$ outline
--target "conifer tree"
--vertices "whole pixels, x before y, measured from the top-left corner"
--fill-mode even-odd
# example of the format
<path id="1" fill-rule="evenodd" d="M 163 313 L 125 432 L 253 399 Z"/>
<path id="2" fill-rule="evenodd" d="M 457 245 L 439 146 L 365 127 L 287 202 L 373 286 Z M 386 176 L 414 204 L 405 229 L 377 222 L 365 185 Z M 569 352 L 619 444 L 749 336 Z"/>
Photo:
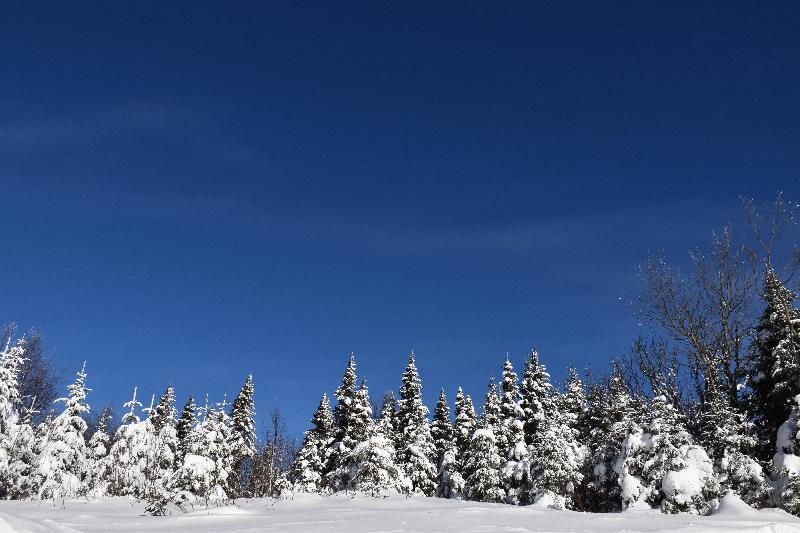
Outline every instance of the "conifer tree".
<path id="1" fill-rule="evenodd" d="M 364 419 L 368 424 L 366 437 L 355 445 L 350 455 L 352 477 L 349 482 L 350 488 L 373 496 L 379 496 L 394 492 L 407 493 L 411 488 L 411 484 L 403 471 L 395 462 L 396 453 L 392 439 L 385 432 L 391 430 L 391 418 L 389 412 L 394 409 L 390 401 L 385 401 L 381 418 L 374 424 L 369 417 Z M 371 409 L 366 384 L 362 383 L 358 397 L 362 413 L 371 413 Z"/>
<path id="2" fill-rule="evenodd" d="M 490 428 L 495 436 L 495 442 L 498 447 L 499 452 L 502 440 L 498 436 L 501 432 L 501 411 L 500 398 L 494 378 L 490 377 L 482 409 L 482 427 Z"/>
<path id="3" fill-rule="evenodd" d="M 454 431 L 452 423 L 450 419 L 450 412 L 445 393 L 442 388 L 434 412 L 434 417 L 432 422 L 430 431 L 437 457 L 436 465 L 438 469 L 441 465 L 445 452 L 452 447 L 454 440 Z"/>
<path id="4" fill-rule="evenodd" d="M 498 453 L 492 428 L 486 425 L 486 419 L 482 419 L 479 428 L 473 433 L 465 461 L 464 469 L 465 487 L 465 496 L 468 500 L 490 502 L 501 502 L 505 495 L 501 489 L 500 472 L 501 459 Z"/>
<path id="5" fill-rule="evenodd" d="M 792 514 L 800 516 L 800 438 L 800 394 L 793 399 L 793 406 L 789 416 L 778 429 L 776 439 L 776 453 L 774 454 L 771 467 L 774 474 L 774 503 L 781 508 Z"/>
<path id="6" fill-rule="evenodd" d="M 545 367 L 539 363 L 538 351 L 532 350 L 526 363 L 520 388 L 521 397 L 520 406 L 522 410 L 526 443 L 532 444 L 540 424 L 552 408 L 551 403 L 551 387 L 548 374 Z"/>
<path id="7" fill-rule="evenodd" d="M 256 454 L 255 443 L 256 439 L 254 417 L 255 413 L 253 396 L 254 390 L 252 373 L 246 379 L 239 393 L 232 404 L 231 417 L 231 440 L 230 445 L 232 457 L 232 474 L 229 486 L 233 495 L 241 494 L 241 474 L 245 461 L 252 458 Z"/>
<path id="8" fill-rule="evenodd" d="M 153 445 L 153 431 L 149 419 L 141 421 L 136 411 L 142 404 L 136 400 L 138 388 L 134 387 L 132 399 L 122 406 L 129 409 L 122 419 L 122 424 L 115 433 L 108 457 L 108 466 L 109 472 L 108 491 L 111 496 L 132 496 L 138 498 L 144 498 L 146 490 L 147 472 L 151 461 Z"/>
<path id="9" fill-rule="evenodd" d="M 185 489 L 177 495 L 178 501 L 189 499 L 189 493 L 207 500 L 221 500 L 228 497 L 226 490 L 228 486 L 232 465 L 232 456 L 230 446 L 229 422 L 224 401 L 213 408 L 208 406 L 206 401 L 206 405 L 203 409 L 203 417 L 196 429 L 196 437 L 191 450 L 185 457 L 183 463 L 176 474 L 175 485 Z"/>
<path id="10" fill-rule="evenodd" d="M 124 404 L 123 403 L 123 407 L 129 408 L 129 411 L 123 416 L 122 421 L 123 424 L 129 424 L 136 423 L 140 422 L 140 418 L 136 413 L 136 409 L 141 407 L 143 405 L 137 401 L 137 387 L 134 387 L 133 392 L 132 399 Z"/>
<path id="11" fill-rule="evenodd" d="M 800 312 L 795 305 L 796 295 L 781 283 L 776 273 L 771 268 L 766 271 L 764 295 L 765 307 L 757 326 L 755 339 L 752 346 L 754 365 L 751 387 L 750 408 L 752 412 L 759 441 L 759 458 L 763 461 L 768 461 L 776 448 L 777 428 L 790 417 L 792 398 L 800 393 Z"/>
<path id="12" fill-rule="evenodd" d="M 17 410 L 16 406 L 20 400 L 19 373 L 24 363 L 25 339 L 20 339 L 15 346 L 10 346 L 10 340 L 0 352 L 0 498 L 16 498 L 25 494 L 34 461 L 33 446 L 34 433 L 33 429 Z"/>
<path id="13" fill-rule="evenodd" d="M 581 380 L 578 374 L 574 368 L 570 367 L 568 370 L 569 375 L 564 386 L 564 394 L 557 396 L 558 410 L 567 425 L 572 429 L 577 431 L 579 436 L 585 429 L 588 408 L 585 389 Z"/>
<path id="14" fill-rule="evenodd" d="M 110 469 L 108 461 L 108 456 L 110 448 L 110 436 L 108 433 L 108 427 L 111 417 L 111 409 L 107 406 L 101 413 L 95 430 L 89 439 L 87 446 L 87 459 L 88 463 L 87 474 L 87 493 L 94 498 L 98 498 L 106 495 Z"/>
<path id="15" fill-rule="evenodd" d="M 524 414 L 520 406 L 521 397 L 517 380 L 517 375 L 514 371 L 513 366 L 507 354 L 503 369 L 500 394 L 500 427 L 498 431 L 498 448 L 502 458 L 507 458 L 508 454 L 509 448 L 515 444 L 514 439 L 515 430 L 514 426 L 514 422 L 519 419 L 523 419 Z"/>
<path id="16" fill-rule="evenodd" d="M 578 507 L 595 512 L 608 512 L 621 509 L 620 488 L 614 466 L 620 454 L 620 448 L 624 440 L 636 424 L 632 398 L 625 384 L 621 369 L 615 365 L 606 383 L 596 383 L 590 389 L 586 425 L 587 443 L 591 454 L 584 477 L 585 485 L 582 491 L 582 500 Z"/>
<path id="17" fill-rule="evenodd" d="M 506 460 L 501 469 L 502 479 L 502 487 L 505 493 L 505 502 L 515 505 L 525 505 L 533 503 L 532 495 L 531 458 L 529 447 L 525 442 L 524 427 L 522 420 L 516 418 L 510 426 L 511 431 L 509 435 L 510 444 L 507 454 Z"/>
<path id="18" fill-rule="evenodd" d="M 333 420 L 327 394 L 323 394 L 321 401 L 311 420 L 312 428 L 305 433 L 304 439 L 292 465 L 290 476 L 295 490 L 306 492 L 320 492 L 324 490 L 324 485 L 329 448 L 334 436 Z"/>
<path id="19" fill-rule="evenodd" d="M 466 460 L 472 436 L 477 427 L 477 419 L 474 407 L 470 395 L 465 396 L 460 386 L 457 392 L 455 403 L 456 417 L 454 428 L 454 436 L 456 451 L 456 456 L 462 466 Z"/>
<path id="20" fill-rule="evenodd" d="M 161 396 L 158 403 L 151 412 L 149 417 L 155 431 L 157 433 L 166 425 L 174 425 L 176 415 L 174 390 L 171 384 Z"/>
<path id="21" fill-rule="evenodd" d="M 397 412 L 397 402 L 392 390 L 386 392 L 383 398 L 381 409 L 378 416 L 378 423 L 384 436 L 392 441 L 393 446 L 396 446 L 397 440 L 397 420 L 396 416 Z"/>
<path id="22" fill-rule="evenodd" d="M 399 393 L 400 397 L 397 415 L 397 437 L 400 444 L 397 450 L 398 464 L 402 467 L 410 481 L 413 492 L 419 492 L 431 497 L 435 491 L 435 479 L 438 471 L 435 466 L 436 452 L 427 419 L 428 410 L 422 402 L 421 391 L 421 382 L 416 368 L 413 350 L 409 356 L 408 363 L 402 378 L 402 382 Z"/>
<path id="23" fill-rule="evenodd" d="M 557 411 L 548 415 L 540 424 L 531 449 L 532 460 L 531 469 L 531 500 L 535 501 L 541 498 L 548 498 L 554 508 L 575 509 L 575 492 L 582 482 L 587 450 L 578 443 L 576 430 L 569 426 L 570 418 Z"/>
<path id="24" fill-rule="evenodd" d="M 68 396 L 57 401 L 64 403 L 64 411 L 52 420 L 47 441 L 43 445 L 34 470 L 35 485 L 38 489 L 35 496 L 39 499 L 62 498 L 69 498 L 85 494 L 87 488 L 85 482 L 87 474 L 87 452 L 84 434 L 87 428 L 83 415 L 89 412 L 89 406 L 85 403 L 87 392 L 85 366 L 85 362 L 82 369 L 76 373 L 76 380 L 67 387 Z"/>
<path id="25" fill-rule="evenodd" d="M 328 463 L 326 470 L 328 477 L 324 484 L 334 491 L 341 490 L 347 487 L 347 479 L 340 479 L 340 473 L 344 473 L 348 453 L 352 449 L 347 446 L 353 444 L 352 438 L 348 436 L 348 432 L 352 432 L 351 427 L 356 398 L 356 368 L 355 355 L 351 354 L 340 385 L 335 392 L 337 403 L 333 411 L 334 430 L 335 434 L 328 457 Z"/>
<path id="26" fill-rule="evenodd" d="M 180 468 L 187 453 L 191 451 L 193 444 L 193 432 L 197 421 L 195 416 L 196 406 L 194 398 L 190 395 L 183 408 L 179 419 L 176 424 L 176 436 L 177 440 L 176 457 L 176 466 Z"/>
<path id="27" fill-rule="evenodd" d="M 770 490 L 761 465 L 750 456 L 757 444 L 757 439 L 750 433 L 750 429 L 743 413 L 730 405 L 718 379 L 708 375 L 703 402 L 700 406 L 697 428 L 698 440 L 713 462 L 715 473 L 720 483 L 722 492 L 732 490 L 741 497 L 743 501 L 754 507 L 761 507 L 767 502 Z"/>
<path id="28" fill-rule="evenodd" d="M 170 384 L 165 390 L 155 407 L 151 408 L 146 423 L 146 429 L 151 435 L 148 440 L 150 445 L 145 473 L 146 481 L 145 496 L 151 505 L 148 511 L 154 514 L 162 514 L 164 505 L 171 499 L 174 482 L 174 475 L 177 468 L 176 461 L 178 441 L 175 425 L 175 419 L 176 415 L 174 389 Z"/>

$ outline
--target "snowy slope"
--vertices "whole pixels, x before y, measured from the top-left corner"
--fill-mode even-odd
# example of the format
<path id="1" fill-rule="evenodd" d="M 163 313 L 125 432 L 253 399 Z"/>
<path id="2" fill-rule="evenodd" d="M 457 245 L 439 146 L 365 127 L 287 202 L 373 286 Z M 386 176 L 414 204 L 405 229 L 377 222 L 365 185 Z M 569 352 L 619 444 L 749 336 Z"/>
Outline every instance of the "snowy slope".
<path id="1" fill-rule="evenodd" d="M 755 511 L 735 499 L 723 500 L 719 513 L 709 517 L 686 515 L 666 515 L 653 511 L 631 511 L 619 514 L 591 514 L 526 507 L 456 501 L 422 497 L 375 499 L 366 497 L 301 495 L 291 500 L 243 500 L 236 506 L 194 511 L 165 517 L 143 516 L 143 505 L 119 497 L 96 502 L 76 501 L 66 502 L 64 509 L 52 502 L 0 501 L 0 532 L 131 532 L 148 531 L 171 532 L 314 532 L 409 532 L 416 531 L 449 532 L 663 532 L 800 533 L 800 519 L 776 510 Z"/>

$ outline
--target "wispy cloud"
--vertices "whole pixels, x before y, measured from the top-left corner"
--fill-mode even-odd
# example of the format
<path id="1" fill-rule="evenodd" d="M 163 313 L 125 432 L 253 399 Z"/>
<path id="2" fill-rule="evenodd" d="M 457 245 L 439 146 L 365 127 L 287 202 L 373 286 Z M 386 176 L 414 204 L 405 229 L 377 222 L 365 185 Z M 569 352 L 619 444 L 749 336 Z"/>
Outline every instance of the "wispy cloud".
<path id="1" fill-rule="evenodd" d="M 0 149 L 18 152 L 39 152 L 43 150 L 123 140 L 134 137 L 159 143 L 180 144 L 191 148 L 198 152 L 224 162 L 256 168 L 266 168 L 268 163 L 262 152 L 246 142 L 218 133 L 226 128 L 221 120 L 185 107 L 151 102 L 133 101 L 117 104 L 110 104 L 69 114 L 42 117 L 40 113 L 24 113 L 0 122 Z"/>

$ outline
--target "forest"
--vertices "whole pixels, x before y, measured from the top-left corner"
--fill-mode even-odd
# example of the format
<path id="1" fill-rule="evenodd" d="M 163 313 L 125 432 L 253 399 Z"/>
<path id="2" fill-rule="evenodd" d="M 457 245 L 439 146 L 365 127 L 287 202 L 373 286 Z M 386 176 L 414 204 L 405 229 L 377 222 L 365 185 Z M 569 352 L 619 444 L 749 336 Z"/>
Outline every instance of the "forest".
<path id="1" fill-rule="evenodd" d="M 273 412 L 271 433 L 256 438 L 253 376 L 248 376 L 230 405 L 188 398 L 179 412 L 171 385 L 145 408 L 135 389 L 119 421 L 110 408 L 89 411 L 86 365 L 75 373 L 63 398 L 57 398 L 61 380 L 43 348 L 39 332 L 18 336 L 14 325 L 4 328 L 0 358 L 0 497 L 7 499 L 63 500 L 81 497 L 127 496 L 146 502 L 150 515 L 238 498 L 281 497 L 300 492 L 327 494 L 346 491 L 381 497 L 391 493 L 600 512 L 653 507 L 667 513 L 709 514 L 729 491 L 754 508 L 777 507 L 800 516 L 800 311 L 796 302 L 798 255 L 794 206 L 779 197 L 765 209 L 744 201 L 744 232 L 728 227 L 713 235 L 709 249 L 692 251 L 686 269 L 674 268 L 663 255 L 653 254 L 639 268 L 641 292 L 631 300 L 632 311 L 648 332 L 635 339 L 628 353 L 610 362 L 605 374 L 569 368 L 567 382 L 554 385 L 539 353 L 531 350 L 519 374 L 507 356 L 498 379 L 490 378 L 478 410 L 472 396 L 458 387 L 452 409 L 443 388 L 431 415 L 422 398 L 422 385 L 415 354 L 411 352 L 396 395 L 389 391 L 376 406 L 351 354 L 339 385 L 332 397 L 324 394 L 299 447 L 285 433 L 279 412 Z"/>

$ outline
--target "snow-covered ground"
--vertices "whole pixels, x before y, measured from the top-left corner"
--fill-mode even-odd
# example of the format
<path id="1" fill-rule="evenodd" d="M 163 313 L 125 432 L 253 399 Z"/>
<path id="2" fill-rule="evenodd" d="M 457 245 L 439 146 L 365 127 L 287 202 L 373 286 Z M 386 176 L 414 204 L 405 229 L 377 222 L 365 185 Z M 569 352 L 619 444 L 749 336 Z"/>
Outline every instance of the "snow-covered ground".
<path id="1" fill-rule="evenodd" d="M 536 508 L 402 496 L 380 499 L 339 495 L 330 497 L 302 495 L 290 500 L 240 500 L 235 506 L 198 510 L 161 517 L 144 516 L 142 504 L 119 498 L 108 499 L 96 502 L 68 501 L 63 506 L 52 502 L 0 501 L 0 532 L 40 533 L 45 532 L 135 532 L 144 531 L 177 532 L 335 532 L 543 532 L 730 532 L 789 533 L 800 532 L 800 519 L 777 510 L 754 511 L 732 497 L 723 501 L 719 510 L 710 517 L 687 515 L 666 515 L 646 510 L 634 510 L 618 514 L 591 514 Z"/>

